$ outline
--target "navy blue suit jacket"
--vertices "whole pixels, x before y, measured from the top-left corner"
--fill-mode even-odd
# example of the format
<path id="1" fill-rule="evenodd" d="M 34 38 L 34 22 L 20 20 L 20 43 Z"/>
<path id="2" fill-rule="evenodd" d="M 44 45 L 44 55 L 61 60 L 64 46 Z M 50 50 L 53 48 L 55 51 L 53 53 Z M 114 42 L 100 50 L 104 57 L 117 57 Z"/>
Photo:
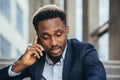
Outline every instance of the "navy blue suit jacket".
<path id="1" fill-rule="evenodd" d="M 98 57 L 98 55 L 95 49 L 91 44 L 87 43 L 79 42 L 79 41 L 75 39 L 72 39 L 67 41 L 68 46 L 66 52 L 65 59 L 63 67 L 63 72 L 62 76 L 63 80 L 106 80 L 106 75 L 105 70 L 102 63 L 101 62 Z M 36 63 L 35 63 L 31 66 L 24 70 L 19 76 L 13 77 L 9 77 L 8 72 L 8 70 L 9 66 L 5 68 L 0 70 L 0 80 L 21 80 L 26 77 L 30 77 L 31 79 L 32 80 L 41 80 L 42 76 L 42 74 L 45 62 L 45 53 L 44 56 L 37 60 Z"/>

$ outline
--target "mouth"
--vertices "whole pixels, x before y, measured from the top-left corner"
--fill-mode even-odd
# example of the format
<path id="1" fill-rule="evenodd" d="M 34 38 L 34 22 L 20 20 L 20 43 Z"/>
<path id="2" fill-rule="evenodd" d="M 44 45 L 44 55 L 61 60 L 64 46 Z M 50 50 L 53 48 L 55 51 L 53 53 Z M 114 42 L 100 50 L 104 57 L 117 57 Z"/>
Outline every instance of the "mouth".
<path id="1" fill-rule="evenodd" d="M 57 48 L 53 48 L 50 50 L 52 54 L 57 55 L 59 55 L 61 53 L 62 49 L 59 47 L 55 47 Z"/>

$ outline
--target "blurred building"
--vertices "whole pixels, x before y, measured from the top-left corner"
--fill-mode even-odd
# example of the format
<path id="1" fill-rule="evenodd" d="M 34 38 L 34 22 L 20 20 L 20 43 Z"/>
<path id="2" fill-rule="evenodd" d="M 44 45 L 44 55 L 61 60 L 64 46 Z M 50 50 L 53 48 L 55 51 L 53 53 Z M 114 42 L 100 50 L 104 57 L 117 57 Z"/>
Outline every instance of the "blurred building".
<path id="1" fill-rule="evenodd" d="M 0 67 L 6 66 L 7 65 L 11 63 L 13 63 L 13 61 L 19 57 L 20 57 L 21 53 L 22 55 L 27 45 L 29 36 L 28 33 L 28 20 L 29 16 L 28 11 L 29 13 L 29 7 L 28 0 L 23 1 L 21 0 L 0 0 Z"/>
<path id="2" fill-rule="evenodd" d="M 27 42 L 33 42 L 34 37 L 36 33 L 33 26 L 32 21 L 32 17 L 35 11 L 40 7 L 49 4 L 55 4 L 59 6 L 65 10 L 67 15 L 67 24 L 70 28 L 70 31 L 69 38 L 76 38 L 82 41 L 87 42 L 88 42 L 94 45 L 98 52 L 99 57 L 102 62 L 103 62 L 106 69 L 107 75 L 107 80 L 120 80 L 120 40 L 120 15 L 119 17 L 120 11 L 120 0 L 29 0 L 29 2 L 27 0 L 23 1 L 17 0 L 0 0 L 0 18 L 1 16 L 0 23 L 0 66 L 6 66 L 3 64 L 10 64 L 8 60 L 14 61 L 13 57 L 14 58 L 18 57 L 23 52 L 26 47 Z M 8 56 L 12 58 L 8 58 L 6 57 Z M 3 5 L 8 5 L 8 7 Z M 5 4 L 2 3 L 6 2 L 5 3 Z M 23 22 L 20 21 L 23 20 Z M 29 17 L 28 15 L 29 12 Z M 29 24 L 29 29 L 28 27 Z M 3 46 L 6 45 L 5 47 Z M 28 6 L 29 3 L 29 7 Z"/>

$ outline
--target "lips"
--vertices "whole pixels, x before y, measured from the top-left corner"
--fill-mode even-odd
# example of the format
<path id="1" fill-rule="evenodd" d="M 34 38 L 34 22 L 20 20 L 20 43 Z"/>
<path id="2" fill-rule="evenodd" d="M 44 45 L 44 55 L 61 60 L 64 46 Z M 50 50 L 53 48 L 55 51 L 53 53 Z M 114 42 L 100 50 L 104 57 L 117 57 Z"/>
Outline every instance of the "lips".
<path id="1" fill-rule="evenodd" d="M 50 52 L 51 50 L 51 53 L 55 54 L 59 54 L 61 52 L 61 48 L 59 47 L 53 47 L 55 48 L 51 48 Z"/>

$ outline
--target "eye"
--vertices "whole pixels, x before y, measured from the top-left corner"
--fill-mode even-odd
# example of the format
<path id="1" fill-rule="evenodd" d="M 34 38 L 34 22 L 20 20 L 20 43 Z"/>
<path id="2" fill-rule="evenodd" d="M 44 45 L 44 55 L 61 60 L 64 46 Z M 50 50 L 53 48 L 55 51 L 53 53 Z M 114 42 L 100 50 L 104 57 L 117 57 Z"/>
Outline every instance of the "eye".
<path id="1" fill-rule="evenodd" d="M 58 37 L 59 37 L 63 34 L 61 32 L 57 32 L 56 35 Z"/>
<path id="2" fill-rule="evenodd" d="M 51 37 L 47 35 L 43 35 L 41 38 L 46 40 L 50 38 Z"/>

